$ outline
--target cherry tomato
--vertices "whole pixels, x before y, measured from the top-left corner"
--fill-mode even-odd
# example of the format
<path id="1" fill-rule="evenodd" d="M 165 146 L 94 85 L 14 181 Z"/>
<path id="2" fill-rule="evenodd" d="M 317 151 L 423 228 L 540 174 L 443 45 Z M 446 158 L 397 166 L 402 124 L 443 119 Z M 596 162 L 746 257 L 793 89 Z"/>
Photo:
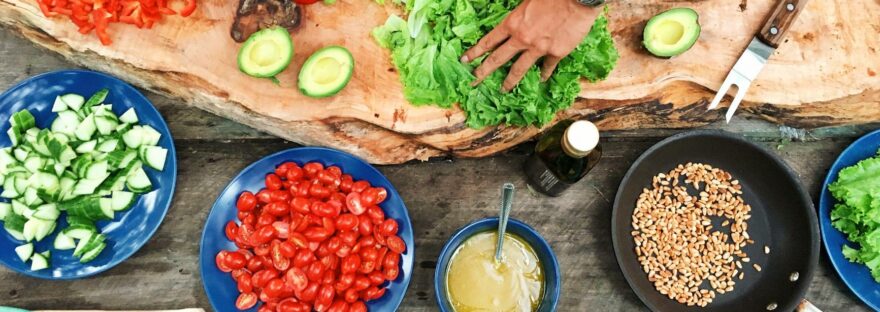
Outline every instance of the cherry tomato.
<path id="1" fill-rule="evenodd" d="M 295 301 L 297 300 L 293 298 L 288 298 L 279 302 L 276 307 L 276 312 L 298 312 L 300 309 L 299 302 Z"/>
<path id="2" fill-rule="evenodd" d="M 324 168 L 325 167 L 321 164 L 316 162 L 309 162 L 303 166 L 303 168 L 305 172 L 306 178 L 307 176 L 310 180 L 311 179 L 315 178 L 318 174 L 318 172 L 321 172 Z M 306 0 L 309 1 L 311 0 Z"/>
<path id="3" fill-rule="evenodd" d="M 346 206 L 349 212 L 355 215 L 359 215 L 363 214 L 366 210 L 367 205 L 366 207 L 362 202 L 360 193 L 353 191 L 346 196 Z"/>
<path id="4" fill-rule="evenodd" d="M 312 197 L 324 199 L 330 196 L 330 190 L 327 188 L 319 184 L 313 184 L 309 189 L 309 193 Z"/>
<path id="5" fill-rule="evenodd" d="M 352 192 L 355 192 L 360 193 L 364 191 L 371 186 L 370 185 L 367 181 L 360 180 L 362 181 L 357 181 L 353 183 L 352 188 Z"/>
<path id="6" fill-rule="evenodd" d="M 318 291 L 320 284 L 316 283 L 310 283 L 307 287 L 300 292 L 296 293 L 297 298 L 304 302 L 310 302 L 314 301 Z"/>
<path id="7" fill-rule="evenodd" d="M 342 261 L 340 269 L 343 274 L 348 274 L 355 273 L 361 265 L 361 257 L 357 254 L 351 254 L 346 257 L 342 259 Z"/>
<path id="8" fill-rule="evenodd" d="M 255 208 L 257 203 L 257 199 L 255 195 L 251 192 L 245 191 L 240 194 L 237 200 L 236 206 L 239 211 L 251 211 Z"/>
<path id="9" fill-rule="evenodd" d="M 320 312 L 321 311 L 326 311 L 329 307 L 333 300 L 335 296 L 335 292 L 332 285 L 322 285 L 320 289 L 315 300 L 315 310 Z"/>
<path id="10" fill-rule="evenodd" d="M 266 256 L 269 254 L 271 245 L 270 247 L 268 244 L 261 244 L 263 245 L 255 246 L 254 249 L 254 253 L 258 256 Z M 268 264 L 268 262 L 264 260 L 263 262 Z"/>
<path id="11" fill-rule="evenodd" d="M 328 166 L 325 171 L 335 177 L 337 177 L 341 178 L 342 176 L 342 169 L 337 166 Z"/>
<path id="12" fill-rule="evenodd" d="M 367 206 L 372 206 L 377 204 L 378 202 L 378 190 L 374 188 L 368 188 L 361 192 L 361 199 L 363 204 Z"/>
<path id="13" fill-rule="evenodd" d="M 270 226 L 265 226 L 260 228 L 256 231 L 252 237 L 253 242 L 260 245 L 265 244 L 272 240 L 276 235 L 274 227 Z"/>
<path id="14" fill-rule="evenodd" d="M 303 249 L 298 251 L 297 255 L 293 258 L 293 262 L 294 266 L 299 268 L 303 268 L 312 263 L 317 259 L 312 251 L 307 249 Z"/>
<path id="15" fill-rule="evenodd" d="M 284 257 L 289 258 L 293 258 L 296 254 L 297 252 L 296 247 L 292 242 L 288 241 L 285 241 L 279 244 L 279 251 Z"/>
<path id="16" fill-rule="evenodd" d="M 337 299 L 337 300 L 333 302 L 333 303 L 327 311 L 330 312 L 348 312 L 349 310 L 348 304 L 344 301 Z"/>
<path id="17" fill-rule="evenodd" d="M 375 286 L 371 286 L 362 292 L 362 294 L 365 300 L 370 300 L 375 299 L 376 294 L 377 294 L 379 289 Z"/>
<path id="18" fill-rule="evenodd" d="M 346 290 L 352 286 L 354 282 L 356 275 L 353 273 L 347 273 L 349 274 L 344 274 L 340 275 L 334 286 L 337 291 L 340 292 Z"/>
<path id="19" fill-rule="evenodd" d="M 352 247 L 357 243 L 359 235 L 359 233 L 354 231 L 348 232 L 349 231 L 345 231 L 343 232 L 338 234 L 338 235 L 344 244 Z"/>
<path id="20" fill-rule="evenodd" d="M 296 267 L 292 267 L 286 272 L 285 277 L 287 283 L 297 291 L 301 291 L 308 286 L 308 278 L 305 272 L 300 268 Z"/>
<path id="21" fill-rule="evenodd" d="M 272 307 L 271 307 L 268 303 L 261 306 L 257 309 L 257 312 L 275 312 L 274 308 Z"/>
<path id="22" fill-rule="evenodd" d="M 328 230 L 322 227 L 311 227 L 304 230 L 303 235 L 311 242 L 321 242 L 327 239 L 332 233 Z"/>
<path id="23" fill-rule="evenodd" d="M 215 259 L 215 263 L 218 269 L 223 272 L 227 273 L 232 272 L 233 269 L 228 266 L 227 261 L 227 257 L 230 252 L 225 250 L 221 250 L 216 256 Z"/>
<path id="24" fill-rule="evenodd" d="M 290 192 L 282 190 L 275 190 L 270 192 L 270 200 L 273 201 L 279 201 L 287 203 L 288 202 L 293 198 L 293 196 Z"/>
<path id="25" fill-rule="evenodd" d="M 376 203 L 377 205 L 383 202 L 387 199 L 388 194 L 386 189 L 383 187 L 375 187 L 377 197 L 376 198 Z"/>
<path id="26" fill-rule="evenodd" d="M 383 274 L 384 274 L 384 278 L 390 281 L 396 280 L 399 274 L 399 268 L 395 267 L 385 267 Z"/>
<path id="27" fill-rule="evenodd" d="M 404 241 L 398 236 L 394 235 L 390 236 L 388 236 L 386 240 L 388 248 L 395 253 L 400 254 L 402 254 L 406 249 L 406 245 Z"/>
<path id="28" fill-rule="evenodd" d="M 357 217 L 359 218 L 358 226 L 358 232 L 363 236 L 368 236 L 372 234 L 372 229 L 373 227 L 371 219 L 367 216 L 365 215 L 361 215 Z"/>
<path id="29" fill-rule="evenodd" d="M 380 232 L 380 227 L 382 226 L 381 224 L 377 224 L 374 228 L 373 233 L 373 238 L 375 239 L 376 243 L 383 246 L 387 244 L 386 239 Z"/>
<path id="30" fill-rule="evenodd" d="M 385 281 L 385 277 L 383 273 L 379 271 L 374 271 L 367 275 L 372 285 L 377 286 L 381 284 Z"/>
<path id="31" fill-rule="evenodd" d="M 363 236 L 358 242 L 358 246 L 360 246 L 360 248 L 364 248 L 375 249 L 376 245 L 376 241 L 374 237 L 370 236 Z M 378 252 L 375 257 L 371 257 L 370 261 L 371 260 L 377 260 L 378 256 Z"/>
<path id="32" fill-rule="evenodd" d="M 299 248 L 303 248 L 303 249 L 308 247 L 308 241 L 306 237 L 301 233 L 294 232 L 289 234 L 289 239 L 288 241 L 294 245 Z"/>
<path id="33" fill-rule="evenodd" d="M 252 280 L 253 286 L 259 288 L 263 288 L 267 285 L 269 281 L 277 277 L 277 274 L 275 270 L 268 268 L 257 272 L 253 274 Z"/>
<path id="34" fill-rule="evenodd" d="M 352 288 L 356 290 L 357 291 L 362 291 L 368 288 L 371 284 L 369 278 L 363 275 L 358 275 L 355 279 L 354 284 L 353 282 Z"/>
<path id="35" fill-rule="evenodd" d="M 234 221 L 230 221 L 226 224 L 225 229 L 225 234 L 228 240 L 233 241 L 237 235 L 238 229 L 238 224 Z"/>
<path id="36" fill-rule="evenodd" d="M 236 252 L 227 252 L 225 256 L 225 265 L 233 270 L 243 269 L 247 264 L 247 259 L 243 254 Z"/>
<path id="37" fill-rule="evenodd" d="M 256 194 L 256 198 L 259 203 L 265 204 L 270 202 L 271 200 L 271 193 L 268 189 L 263 189 Z"/>
<path id="38" fill-rule="evenodd" d="M 339 190 L 346 193 L 351 192 L 352 187 L 353 183 L 351 176 L 347 175 L 343 175 L 341 181 L 340 180 Z"/>
<path id="39" fill-rule="evenodd" d="M 400 259 L 401 257 L 400 255 L 392 252 L 393 253 L 388 254 L 383 260 L 383 267 L 387 269 L 388 268 L 398 268 Z"/>
<path id="40" fill-rule="evenodd" d="M 366 312 L 368 311 L 366 306 L 364 302 L 360 301 L 355 301 L 357 302 L 352 303 L 349 308 L 349 312 Z"/>
<path id="41" fill-rule="evenodd" d="M 336 253 L 337 256 L 341 258 L 343 258 L 351 254 L 352 249 L 349 245 L 343 244 Z"/>
<path id="42" fill-rule="evenodd" d="M 282 296 L 284 292 L 284 281 L 279 278 L 274 278 L 269 280 L 263 289 L 263 292 L 267 294 L 268 297 L 278 298 Z"/>
<path id="43" fill-rule="evenodd" d="M 264 213 L 259 215 L 259 217 L 257 217 L 256 226 L 258 228 L 264 227 L 270 225 L 275 222 L 275 218 L 271 215 L 267 213 Z"/>
<path id="44" fill-rule="evenodd" d="M 327 242 L 326 249 L 331 253 L 335 253 L 340 249 L 343 244 L 340 238 L 336 236 L 330 238 Z"/>
<path id="45" fill-rule="evenodd" d="M 290 223 L 288 222 L 277 221 L 273 223 L 272 222 L 272 227 L 274 227 L 276 234 L 277 237 L 281 239 L 286 239 L 289 237 Z"/>
<path id="46" fill-rule="evenodd" d="M 343 231 L 349 231 L 355 228 L 358 224 L 358 217 L 352 214 L 346 213 L 338 216 L 335 221 L 335 225 L 338 230 Z"/>
<path id="47" fill-rule="evenodd" d="M 302 197 L 298 196 L 293 198 L 291 202 L 291 206 L 293 210 L 300 213 L 307 214 L 311 212 L 310 208 L 310 204 L 309 200 L 305 197 Z"/>
<path id="48" fill-rule="evenodd" d="M 323 274 L 325 269 L 323 264 L 319 260 L 311 263 L 305 271 L 307 276 L 310 281 L 320 282 L 323 277 Z"/>
<path id="49" fill-rule="evenodd" d="M 263 267 L 262 257 L 253 257 L 248 261 L 247 268 L 249 271 L 254 272 L 261 270 Z"/>
<path id="50" fill-rule="evenodd" d="M 292 181 L 297 181 L 302 179 L 304 175 L 304 171 L 298 166 L 290 166 L 285 174 L 286 179 Z"/>
<path id="51" fill-rule="evenodd" d="M 252 276 L 248 273 L 244 273 L 241 278 L 237 280 L 237 288 L 240 293 L 249 293 L 253 291 Z"/>
<path id="52" fill-rule="evenodd" d="M 396 220 L 392 219 L 388 219 L 381 223 L 379 230 L 380 228 L 380 234 L 387 236 L 396 235 L 398 231 L 398 224 Z"/>
<path id="53" fill-rule="evenodd" d="M 265 184 L 267 189 L 272 190 L 278 190 L 282 188 L 282 182 L 279 176 L 274 174 L 270 174 L 266 175 L 265 180 Z"/>
<path id="54" fill-rule="evenodd" d="M 253 216 L 251 212 L 243 211 L 239 211 L 237 214 L 237 218 L 242 221 L 242 224 L 252 224 Z"/>
<path id="55" fill-rule="evenodd" d="M 336 276 L 335 272 L 331 269 L 328 269 L 324 271 L 321 281 L 322 284 L 328 284 L 333 285 L 336 280 Z"/>
<path id="56" fill-rule="evenodd" d="M 359 299 L 360 299 L 358 292 L 358 291 L 352 288 L 346 288 L 344 294 L 344 300 L 349 303 L 354 303 Z"/>
<path id="57" fill-rule="evenodd" d="M 249 292 L 247 293 L 241 293 L 238 297 L 235 304 L 237 309 L 242 310 L 247 310 L 255 306 L 257 302 L 258 296 L 253 293 Z"/>
<path id="58" fill-rule="evenodd" d="M 378 288 L 373 295 L 371 299 L 376 299 L 380 298 L 385 295 L 386 289 L 387 288 Z"/>
<path id="59" fill-rule="evenodd" d="M 276 269 L 280 271 L 283 271 L 288 269 L 290 265 L 290 259 L 282 254 L 280 245 L 282 244 L 273 244 L 271 253 L 272 259 L 273 264 Z"/>
<path id="60" fill-rule="evenodd" d="M 286 215 L 289 213 L 289 206 L 287 202 L 279 201 L 273 201 L 264 207 L 264 215 L 269 215 L 278 217 Z"/>

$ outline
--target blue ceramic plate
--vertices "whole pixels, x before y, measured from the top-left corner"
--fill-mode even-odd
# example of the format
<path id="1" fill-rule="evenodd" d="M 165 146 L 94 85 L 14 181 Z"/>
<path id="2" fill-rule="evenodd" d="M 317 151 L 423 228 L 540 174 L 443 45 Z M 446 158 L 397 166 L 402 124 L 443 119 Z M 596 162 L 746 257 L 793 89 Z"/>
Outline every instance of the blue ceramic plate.
<path id="1" fill-rule="evenodd" d="M 390 182 L 377 170 L 367 163 L 351 155 L 331 149 L 306 147 L 285 150 L 263 158 L 249 166 L 236 176 L 222 192 L 214 204 L 206 222 L 202 236 L 200 252 L 200 270 L 205 290 L 214 310 L 219 312 L 238 311 L 234 304 L 239 294 L 236 284 L 229 273 L 222 272 L 215 266 L 215 255 L 222 250 L 235 250 L 239 249 L 225 237 L 225 226 L 228 221 L 237 219 L 236 201 L 241 192 L 248 191 L 255 193 L 264 188 L 266 175 L 273 172 L 277 166 L 287 161 L 293 161 L 301 165 L 312 161 L 322 163 L 325 167 L 334 165 L 340 167 L 344 173 L 352 176 L 356 180 L 367 180 L 371 185 L 384 187 L 388 193 L 386 200 L 380 205 L 387 217 L 395 219 L 399 225 L 398 235 L 403 239 L 407 247 L 406 251 L 402 256 L 400 275 L 396 280 L 391 282 L 382 298 L 367 302 L 370 311 L 396 311 L 404 297 L 412 275 L 414 259 L 414 245 L 412 224 L 402 199 Z M 256 307 L 248 311 L 256 311 Z"/>
<path id="2" fill-rule="evenodd" d="M 131 256 L 146 243 L 158 228 L 169 208 L 175 188 L 177 172 L 176 154 L 171 135 L 165 122 L 159 113 L 143 95 L 127 83 L 103 73 L 78 70 L 66 70 L 41 74 L 30 78 L 9 89 L 0 96 L 0 148 L 12 145 L 6 133 L 10 126 L 8 120 L 10 115 L 23 109 L 28 109 L 35 117 L 37 126 L 41 128 L 49 127 L 57 114 L 51 112 L 51 108 L 57 95 L 70 93 L 80 94 L 87 98 L 104 87 L 110 91 L 104 103 L 113 103 L 113 110 L 117 115 L 134 106 L 141 124 L 150 125 L 162 134 L 159 145 L 169 150 L 164 172 L 160 172 L 144 167 L 155 189 L 149 193 L 139 196 L 135 204 L 130 210 L 116 214 L 115 220 L 97 222 L 98 227 L 107 238 L 107 247 L 95 260 L 82 265 L 72 254 L 72 250 L 62 251 L 53 249 L 50 261 L 50 268 L 34 272 L 30 270 L 30 263 L 24 264 L 12 250 L 21 243 L 0 229 L 0 263 L 13 270 L 34 277 L 49 279 L 75 279 L 97 274 L 115 266 Z M 63 212 L 54 233 L 35 245 L 35 251 L 44 251 L 51 247 L 56 233 L 68 226 Z"/>
<path id="3" fill-rule="evenodd" d="M 846 285 L 864 302 L 875 310 L 880 311 L 880 284 L 873 280 L 869 270 L 865 265 L 850 262 L 844 258 L 841 251 L 843 245 L 847 244 L 854 248 L 858 248 L 857 244 L 849 242 L 845 235 L 832 226 L 830 218 L 830 211 L 837 202 L 828 189 L 827 186 L 837 180 L 839 171 L 855 164 L 862 160 L 875 156 L 880 148 L 880 129 L 862 137 L 848 147 L 838 158 L 829 170 L 828 174 L 824 182 L 820 199 L 819 214 L 822 238 L 827 253 L 835 269 Z"/>

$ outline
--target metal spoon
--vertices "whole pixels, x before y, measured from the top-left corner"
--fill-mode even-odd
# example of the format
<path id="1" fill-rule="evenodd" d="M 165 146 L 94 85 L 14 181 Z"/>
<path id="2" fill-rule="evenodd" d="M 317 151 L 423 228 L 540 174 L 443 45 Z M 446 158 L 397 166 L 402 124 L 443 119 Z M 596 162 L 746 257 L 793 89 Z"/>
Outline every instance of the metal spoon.
<path id="1" fill-rule="evenodd" d="M 505 232 L 508 221 L 515 190 L 515 186 L 511 183 L 505 183 L 502 188 L 501 205 L 501 209 L 499 219 L 498 236 L 495 256 L 495 260 L 500 263 L 502 259 L 502 250 Z"/>

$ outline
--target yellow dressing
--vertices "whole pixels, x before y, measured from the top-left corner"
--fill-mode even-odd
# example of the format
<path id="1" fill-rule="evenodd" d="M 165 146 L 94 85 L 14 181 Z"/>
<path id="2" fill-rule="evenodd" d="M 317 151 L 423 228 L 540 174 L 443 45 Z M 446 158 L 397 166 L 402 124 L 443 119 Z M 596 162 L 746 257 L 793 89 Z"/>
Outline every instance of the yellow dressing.
<path id="1" fill-rule="evenodd" d="M 476 234 L 464 241 L 451 258 L 447 273 L 447 295 L 453 308 L 457 312 L 497 311 L 514 312 L 536 311 L 543 293 L 544 281 L 542 268 L 534 250 L 520 238 L 510 233 L 506 233 L 503 249 L 504 260 L 498 263 L 494 260 L 497 232 L 491 231 Z"/>

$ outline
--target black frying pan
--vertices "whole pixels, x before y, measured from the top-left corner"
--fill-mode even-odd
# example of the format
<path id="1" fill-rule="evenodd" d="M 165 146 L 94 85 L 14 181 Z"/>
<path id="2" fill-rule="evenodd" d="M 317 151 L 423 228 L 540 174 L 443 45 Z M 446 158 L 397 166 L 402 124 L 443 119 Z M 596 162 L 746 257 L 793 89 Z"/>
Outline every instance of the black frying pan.
<path id="1" fill-rule="evenodd" d="M 803 189 L 795 173 L 773 153 L 736 135 L 721 131 L 701 130 L 676 135 L 660 142 L 649 149 L 633 164 L 622 181 L 615 199 L 612 216 L 612 241 L 619 266 L 632 289 L 648 308 L 654 311 L 766 311 L 775 304 L 773 311 L 793 311 L 805 294 L 816 269 L 819 255 L 819 233 L 817 217 L 811 199 Z M 719 295 L 706 307 L 689 307 L 661 295 L 648 280 L 636 257 L 631 224 L 632 215 L 637 199 L 643 188 L 650 187 L 652 177 L 659 173 L 665 173 L 686 162 L 702 162 L 730 172 L 743 186 L 744 200 L 752 207 L 749 234 L 755 242 L 744 249 L 751 259 L 743 281 L 737 280 L 734 291 Z M 752 271 L 750 263 L 758 263 L 762 268 L 761 272 Z M 764 253 L 764 245 L 770 246 L 770 255 Z M 791 274 L 797 272 L 797 281 L 791 281 Z"/>

